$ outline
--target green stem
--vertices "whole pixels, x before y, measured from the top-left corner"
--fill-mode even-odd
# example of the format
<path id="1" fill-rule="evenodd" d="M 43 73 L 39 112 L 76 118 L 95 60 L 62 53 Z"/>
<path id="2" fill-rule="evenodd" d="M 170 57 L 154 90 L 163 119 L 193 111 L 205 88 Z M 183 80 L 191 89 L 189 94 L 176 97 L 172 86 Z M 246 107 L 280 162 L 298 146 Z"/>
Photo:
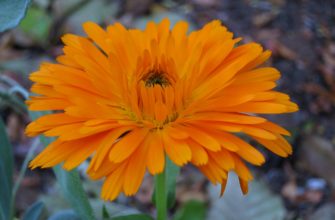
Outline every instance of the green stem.
<path id="1" fill-rule="evenodd" d="M 165 169 L 164 171 L 156 176 L 155 182 L 155 186 L 156 194 L 155 193 L 156 199 L 155 197 L 157 212 L 157 220 L 166 220 L 167 214 L 167 203 L 166 180 L 166 176 Z"/>

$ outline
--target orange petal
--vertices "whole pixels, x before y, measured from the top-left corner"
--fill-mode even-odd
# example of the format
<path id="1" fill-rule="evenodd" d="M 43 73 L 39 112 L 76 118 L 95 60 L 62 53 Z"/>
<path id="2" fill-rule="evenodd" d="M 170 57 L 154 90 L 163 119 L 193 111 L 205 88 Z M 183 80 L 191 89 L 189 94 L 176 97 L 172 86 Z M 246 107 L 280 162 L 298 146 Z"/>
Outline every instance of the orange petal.
<path id="1" fill-rule="evenodd" d="M 222 183 L 221 181 L 221 187 L 220 196 L 221 198 L 224 194 L 226 188 L 227 180 L 228 179 L 223 179 Z"/>
<path id="2" fill-rule="evenodd" d="M 147 167 L 149 171 L 152 175 L 154 175 L 163 171 L 164 170 L 165 158 L 163 143 L 162 142 L 161 137 L 157 132 L 153 132 L 148 135 L 147 139 L 148 143 L 148 152 L 146 160 Z"/>
<path id="3" fill-rule="evenodd" d="M 99 47 L 100 47 L 107 53 L 109 52 L 109 48 L 106 42 L 106 40 L 108 37 L 106 31 L 103 30 L 100 26 L 93 22 L 87 22 L 83 24 L 83 26 L 84 30 L 89 37 L 95 42 L 96 42 Z"/>
<path id="4" fill-rule="evenodd" d="M 220 150 L 221 147 L 219 142 L 211 136 L 211 135 L 200 129 L 192 126 L 186 126 L 182 128 L 184 129 L 183 130 L 187 132 L 191 138 L 205 148 L 212 151 L 216 151 Z"/>
<path id="5" fill-rule="evenodd" d="M 166 134 L 164 133 L 162 133 L 163 140 L 163 144 L 166 152 L 170 158 L 176 165 L 181 166 L 185 164 L 191 160 L 192 156 L 192 154 L 190 148 L 185 141 L 178 141 L 173 139 Z"/>
<path id="6" fill-rule="evenodd" d="M 192 157 L 191 162 L 196 165 L 205 165 L 208 161 L 208 155 L 205 149 L 199 144 L 191 139 L 189 139 L 188 142 L 189 145 L 192 153 Z"/>
<path id="7" fill-rule="evenodd" d="M 122 165 L 118 167 L 115 171 L 108 175 L 105 181 L 104 181 L 101 193 L 101 197 L 105 200 L 113 200 L 118 196 L 121 191 L 124 180 L 125 175 L 124 174 L 126 167 L 126 165 L 128 164 L 124 163 Z"/>
<path id="8" fill-rule="evenodd" d="M 124 179 L 123 190 L 126 196 L 130 196 L 135 194 L 138 190 L 140 186 L 144 176 L 146 169 L 146 163 L 147 147 L 148 149 L 147 143 L 143 142 L 140 145 L 128 161 L 128 165 L 125 171 L 124 175 Z"/>
<path id="9" fill-rule="evenodd" d="M 290 132 L 285 129 L 282 127 L 276 124 L 269 121 L 265 122 L 261 124 L 257 125 L 257 126 L 272 132 L 274 132 L 288 136 L 290 136 Z"/>
<path id="10" fill-rule="evenodd" d="M 128 134 L 123 137 L 116 143 L 114 145 L 111 150 L 109 154 L 109 159 L 113 162 L 117 163 L 122 161 L 129 157 L 137 148 L 139 146 L 146 136 L 148 132 L 148 128 L 138 128 L 133 130 Z"/>
<path id="11" fill-rule="evenodd" d="M 244 163 L 240 160 L 238 156 L 234 155 L 232 155 L 234 159 L 235 167 L 235 171 L 240 178 L 246 181 L 252 180 L 253 178 L 253 177 L 251 173 Z"/>
<path id="12" fill-rule="evenodd" d="M 109 132 L 105 139 L 103 140 L 98 148 L 96 153 L 92 159 L 92 163 L 94 163 L 94 170 L 97 170 L 102 164 L 102 163 L 108 152 L 112 147 L 113 143 L 123 134 L 132 129 L 132 127 L 125 126 L 123 127 L 116 128 Z"/>
<path id="13" fill-rule="evenodd" d="M 240 186 L 241 189 L 243 194 L 246 195 L 248 192 L 248 181 L 246 181 L 241 178 L 239 178 L 239 182 Z"/>

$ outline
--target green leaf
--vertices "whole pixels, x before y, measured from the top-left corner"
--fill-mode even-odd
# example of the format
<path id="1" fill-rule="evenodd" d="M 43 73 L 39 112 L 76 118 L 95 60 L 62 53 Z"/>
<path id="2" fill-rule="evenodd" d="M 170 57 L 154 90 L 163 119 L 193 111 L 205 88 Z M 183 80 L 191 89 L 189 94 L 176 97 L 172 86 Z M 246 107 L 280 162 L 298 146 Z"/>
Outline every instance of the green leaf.
<path id="1" fill-rule="evenodd" d="M 49 216 L 48 220 L 80 220 L 80 217 L 72 210 L 61 210 L 63 211 L 59 211 L 54 214 L 50 217 Z"/>
<path id="2" fill-rule="evenodd" d="M 191 220 L 189 219 L 196 220 L 205 220 L 206 216 L 206 207 L 204 203 L 199 201 L 190 201 L 181 207 L 181 208 L 176 214 L 174 218 L 174 220 Z"/>
<path id="3" fill-rule="evenodd" d="M 105 205 L 106 204 L 103 204 L 102 213 L 103 219 L 107 219 L 110 218 L 109 213 Z"/>
<path id="4" fill-rule="evenodd" d="M 0 163 L 0 185 L 1 183 L 0 192 L 0 209 L 1 219 L 4 220 L 9 218 L 10 214 L 11 206 L 10 208 L 11 200 L 11 190 L 9 189 L 10 187 L 7 181 L 8 181 L 6 177 L 6 171 L 5 173 L 6 168 L 3 165 L 3 163 Z"/>
<path id="5" fill-rule="evenodd" d="M 168 158 L 167 157 L 166 166 L 166 177 L 167 185 L 166 183 L 167 189 L 167 204 L 168 208 L 172 208 L 175 202 L 176 184 L 176 179 L 180 172 L 180 167 L 176 165 Z"/>
<path id="6" fill-rule="evenodd" d="M 4 212 L 3 211 L 1 205 L 0 208 L 0 218 L 1 220 L 5 220 Z"/>
<path id="7" fill-rule="evenodd" d="M 16 27 L 18 25 L 25 15 L 27 8 L 29 4 L 30 0 L 1 0 L 0 3 L 0 32 Z"/>
<path id="8" fill-rule="evenodd" d="M 32 205 L 29 208 L 24 214 L 22 220 L 39 220 L 43 209 L 44 207 L 44 203 L 40 201 L 39 201 L 37 202 L 36 202 Z"/>
<path id="9" fill-rule="evenodd" d="M 154 219 L 150 216 L 145 214 L 135 214 L 131 215 L 119 216 L 111 218 L 111 220 L 152 220 Z"/>
<path id="10" fill-rule="evenodd" d="M 21 30 L 38 43 L 45 43 L 48 38 L 48 36 L 52 22 L 52 21 L 51 17 L 47 14 L 45 10 L 40 8 L 34 7 L 32 7 L 28 9 L 26 17 L 24 18 L 19 26 Z"/>
<path id="11" fill-rule="evenodd" d="M 89 203 L 86 193 L 85 193 L 78 173 L 76 170 L 68 171 L 62 169 L 60 165 L 57 166 L 53 168 L 53 169 L 57 178 L 58 182 L 60 185 L 62 190 L 65 197 L 70 203 L 74 209 L 82 219 L 87 220 L 95 219 L 94 216 L 93 211 Z"/>
<path id="12" fill-rule="evenodd" d="M 10 219 L 10 213 L 12 208 L 10 204 L 12 203 L 11 200 L 12 187 L 13 167 L 13 157 L 12 148 L 9 142 L 6 131 L 5 126 L 5 125 L 0 117 L 0 144 L 1 142 L 0 151 L 0 198 L 1 216 L 2 216 L 6 219 Z"/>
<path id="13" fill-rule="evenodd" d="M 84 190 L 78 173 L 76 170 L 68 171 L 62 169 L 60 165 L 53 167 L 57 180 L 60 185 L 64 195 L 67 200 L 71 204 L 73 208 L 80 217 L 81 219 L 86 220 L 90 220 L 95 219 L 92 208 L 89 203 L 87 196 Z M 54 139 L 45 137 L 40 135 L 41 142 L 45 144 L 46 147 L 49 144 L 54 141 Z M 32 119 L 35 119 L 44 114 L 41 112 L 30 112 Z"/>
<path id="14" fill-rule="evenodd" d="M 6 176 L 8 181 L 6 182 L 10 185 L 12 185 L 13 165 L 13 156 L 12 147 L 7 136 L 5 125 L 2 119 L 0 117 L 0 141 L 1 145 L 0 152 L 0 163 L 4 165 Z"/>

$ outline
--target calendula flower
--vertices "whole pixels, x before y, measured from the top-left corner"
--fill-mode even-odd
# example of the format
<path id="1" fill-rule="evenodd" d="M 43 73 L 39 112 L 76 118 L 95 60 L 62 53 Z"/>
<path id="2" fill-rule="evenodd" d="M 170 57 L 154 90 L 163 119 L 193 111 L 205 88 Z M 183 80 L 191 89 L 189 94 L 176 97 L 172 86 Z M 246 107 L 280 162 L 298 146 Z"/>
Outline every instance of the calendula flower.
<path id="1" fill-rule="evenodd" d="M 290 135 L 287 130 L 255 114 L 277 114 L 297 111 L 298 107 L 290 99 L 288 95 L 273 90 L 280 75 L 277 69 L 270 67 L 260 67 L 270 56 L 270 51 L 264 51 L 259 44 L 249 43 L 237 46 L 240 39 L 234 39 L 232 34 L 218 21 L 210 22 L 200 30 L 187 33 L 188 23 L 180 20 L 170 31 L 170 21 L 166 18 L 158 24 L 149 21 L 145 30 L 127 29 L 117 22 L 105 30 L 94 23 L 88 22 L 83 25 L 87 37 L 68 34 L 63 37 L 64 47 L 64 55 L 57 57 L 58 64 L 45 63 L 41 65 L 40 70 L 31 74 L 30 79 L 35 82 L 30 91 L 36 94 L 27 102 L 30 110 L 38 111 L 53 110 L 52 114 L 43 116 L 29 124 L 26 131 L 29 136 L 41 135 L 58 137 L 30 163 L 31 168 L 40 167 L 45 168 L 54 166 L 62 162 L 65 169 L 71 170 L 91 156 L 88 175 L 93 179 L 105 178 L 102 190 L 102 199 L 113 200 L 122 192 L 128 196 L 135 194 L 138 190 L 146 171 L 154 175 L 161 173 L 164 169 L 166 154 L 178 167 L 190 163 L 197 167 L 213 184 L 222 184 L 222 191 L 226 183 L 228 171 L 235 171 L 239 177 L 241 188 L 244 193 L 248 191 L 247 184 L 253 178 L 244 161 L 260 166 L 265 160 L 262 154 L 245 141 L 240 138 L 240 134 L 245 134 L 279 156 L 285 157 L 292 153 L 291 146 L 282 135 Z"/>

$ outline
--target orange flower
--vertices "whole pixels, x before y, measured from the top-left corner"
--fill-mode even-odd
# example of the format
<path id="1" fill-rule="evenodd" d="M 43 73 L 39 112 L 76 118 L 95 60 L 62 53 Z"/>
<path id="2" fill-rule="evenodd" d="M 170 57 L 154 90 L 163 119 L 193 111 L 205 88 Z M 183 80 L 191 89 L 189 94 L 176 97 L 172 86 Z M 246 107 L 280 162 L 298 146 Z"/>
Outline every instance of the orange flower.
<path id="1" fill-rule="evenodd" d="M 247 183 L 253 178 L 243 161 L 260 166 L 265 160 L 262 154 L 246 142 L 235 135 L 243 132 L 276 154 L 286 158 L 292 151 L 290 144 L 284 139 L 283 135 L 289 135 L 288 131 L 264 118 L 254 115 L 255 113 L 268 114 L 276 114 L 298 111 L 297 105 L 291 102 L 288 95 L 271 90 L 276 86 L 275 81 L 281 76 L 277 69 L 270 67 L 258 67 L 270 57 L 270 51 L 264 51 L 260 45 L 253 43 L 236 46 L 240 39 L 233 39 L 233 34 L 221 25 L 219 21 L 214 21 L 204 26 L 201 30 L 187 33 L 188 25 L 185 21 L 178 22 L 171 31 L 168 18 L 157 24 L 149 22 L 145 30 L 127 29 L 118 23 L 107 27 L 106 31 L 90 21 L 82 26 L 89 37 L 83 37 L 67 34 L 62 39 L 65 44 L 64 55 L 57 58 L 58 64 L 44 63 L 38 71 L 30 75 L 30 79 L 35 82 L 31 89 L 33 93 L 40 94 L 27 101 L 29 109 L 37 111 L 54 110 L 53 114 L 43 116 L 30 124 L 26 131 L 29 136 L 41 134 L 58 138 L 31 162 L 30 166 L 46 168 L 64 162 L 64 169 L 71 170 L 93 154 L 88 172 L 92 179 L 106 178 L 102 190 L 102 199 L 114 200 L 121 191 L 128 196 L 136 193 L 147 169 L 153 176 L 164 170 L 166 154 L 178 167 L 190 163 L 197 167 L 214 184 L 222 184 L 223 191 L 229 170 L 237 172 L 243 193 L 247 192 Z"/>

